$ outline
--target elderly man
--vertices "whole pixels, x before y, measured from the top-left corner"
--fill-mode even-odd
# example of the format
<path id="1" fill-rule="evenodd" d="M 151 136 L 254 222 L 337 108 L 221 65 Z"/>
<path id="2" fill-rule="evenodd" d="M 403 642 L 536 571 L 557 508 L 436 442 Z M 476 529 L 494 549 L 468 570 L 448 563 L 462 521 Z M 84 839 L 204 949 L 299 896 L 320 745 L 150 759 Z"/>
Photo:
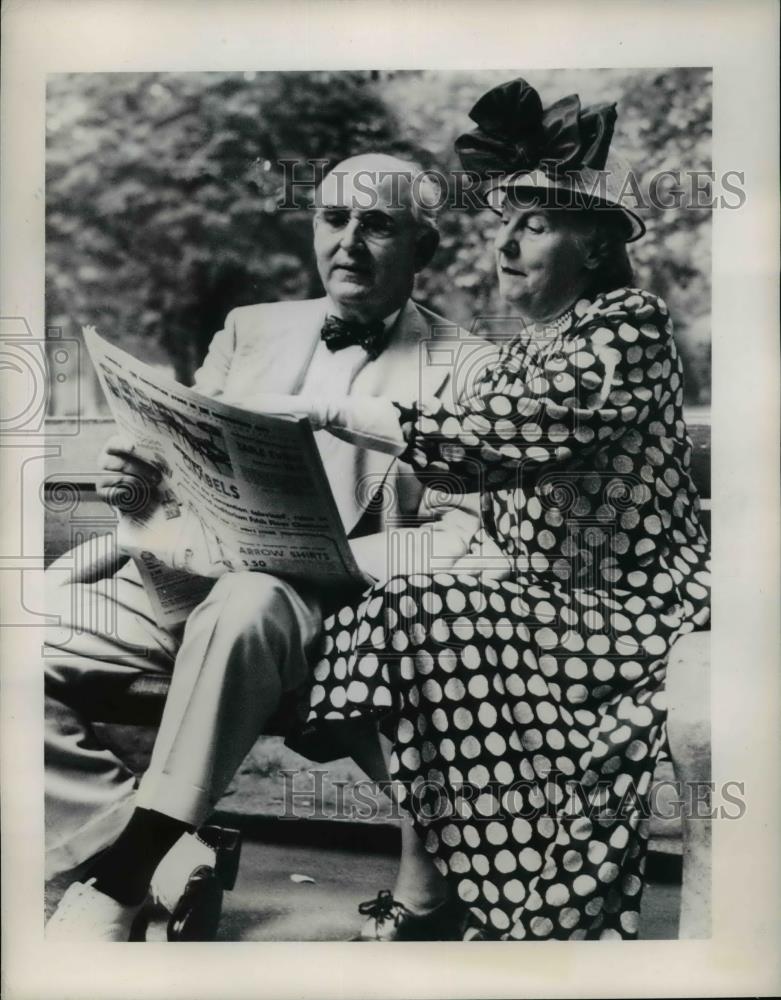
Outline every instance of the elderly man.
<path id="1" fill-rule="evenodd" d="M 62 634 L 50 640 L 46 654 L 47 736 L 46 758 L 47 824 L 47 868 L 49 876 L 80 866 L 87 874 L 68 889 L 46 930 L 49 937 L 126 940 L 157 866 L 186 876 L 196 864 L 214 865 L 214 853 L 193 836 L 227 788 L 237 768 L 276 711 L 284 694 L 307 685 L 309 655 L 319 638 L 322 620 L 321 594 L 262 573 L 235 573 L 222 576 L 179 633 L 157 627 L 134 565 L 130 563 L 106 581 L 54 583 Z M 211 397 L 248 408 L 261 392 L 312 393 L 326 385 L 330 393 L 387 394 L 402 401 L 445 391 L 451 368 L 427 363 L 423 346 L 432 328 L 448 322 L 411 302 L 415 273 L 428 264 L 438 244 L 435 215 L 415 165 L 384 155 L 365 155 L 345 161 L 326 177 L 318 191 L 314 221 L 315 254 L 326 294 L 322 299 L 250 306 L 232 310 L 195 378 L 195 388 Z M 372 496 L 394 490 L 396 511 L 418 515 L 425 504 L 422 487 L 394 459 L 341 442 L 322 432 L 319 447 L 341 516 L 360 565 L 378 577 L 384 576 L 387 541 L 382 516 L 388 504 L 370 503 Z M 97 692 L 120 692 L 130 678 L 144 672 L 173 676 L 150 766 L 140 783 L 90 728 L 85 707 Z M 433 524 L 435 553 L 457 559 L 477 529 L 477 517 L 468 502 L 437 511 Z M 114 439 L 104 453 L 104 496 L 129 476 L 153 477 L 157 474 Z M 95 623 L 117 621 L 115 635 Z"/>

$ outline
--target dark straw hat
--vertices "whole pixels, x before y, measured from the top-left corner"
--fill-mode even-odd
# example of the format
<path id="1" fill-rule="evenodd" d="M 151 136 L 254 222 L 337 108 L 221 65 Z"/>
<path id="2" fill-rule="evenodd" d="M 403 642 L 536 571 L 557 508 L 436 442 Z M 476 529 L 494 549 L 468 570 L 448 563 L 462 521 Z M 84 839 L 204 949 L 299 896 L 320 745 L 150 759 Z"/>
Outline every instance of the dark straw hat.
<path id="1" fill-rule="evenodd" d="M 484 194 L 489 205 L 497 192 L 525 188 L 534 191 L 546 206 L 603 208 L 620 211 L 625 221 L 626 243 L 639 239 L 647 231 L 641 218 L 624 204 L 628 167 L 610 149 L 617 114 L 615 104 L 601 104 L 582 109 L 578 95 L 568 95 L 544 110 L 538 92 L 524 80 L 519 78 L 493 88 L 476 102 L 469 116 L 479 127 L 457 138 L 455 147 L 464 168 L 485 178 Z"/>

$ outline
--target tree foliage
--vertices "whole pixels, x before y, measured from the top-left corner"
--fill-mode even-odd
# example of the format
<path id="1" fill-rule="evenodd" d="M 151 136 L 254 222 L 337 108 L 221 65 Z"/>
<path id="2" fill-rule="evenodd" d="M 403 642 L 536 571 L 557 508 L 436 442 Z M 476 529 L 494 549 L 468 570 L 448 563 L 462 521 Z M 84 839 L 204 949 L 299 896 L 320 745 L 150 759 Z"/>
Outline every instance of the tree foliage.
<path id="1" fill-rule="evenodd" d="M 419 158 L 427 168 L 457 169 L 452 140 L 469 126 L 468 110 L 484 90 L 518 72 L 336 72 L 83 74 L 51 76 L 47 96 L 47 321 L 73 337 L 88 322 L 144 360 L 171 366 L 179 379 L 188 381 L 228 310 L 237 305 L 320 294 L 311 248 L 311 219 L 307 211 L 277 210 L 282 180 L 279 161 L 319 159 L 332 163 L 361 151 L 381 150 Z M 661 169 L 708 170 L 710 165 L 710 79 L 706 69 L 537 72 L 527 74 L 547 104 L 568 92 L 579 92 L 584 100 L 617 100 L 619 113 L 618 143 L 644 179 Z M 663 295 L 671 305 L 689 367 L 689 400 L 707 401 L 710 292 L 710 214 L 704 210 L 651 211 L 648 237 L 633 250 L 639 283 Z M 442 244 L 432 266 L 418 279 L 417 299 L 469 327 L 476 316 L 501 314 L 488 239 L 492 223 L 487 214 L 453 210 L 442 217 Z"/>

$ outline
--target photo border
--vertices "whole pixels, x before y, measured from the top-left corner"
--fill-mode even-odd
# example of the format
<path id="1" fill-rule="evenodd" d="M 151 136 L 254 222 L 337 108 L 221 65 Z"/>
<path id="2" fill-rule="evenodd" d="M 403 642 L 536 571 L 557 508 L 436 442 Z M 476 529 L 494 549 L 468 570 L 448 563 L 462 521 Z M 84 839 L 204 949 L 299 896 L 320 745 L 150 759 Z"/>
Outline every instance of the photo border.
<path id="1" fill-rule="evenodd" d="M 140 998 L 435 997 L 774 995 L 781 992 L 781 970 L 777 943 L 781 912 L 780 875 L 779 698 L 778 271 L 778 5 L 768 0 L 554 2 L 365 0 L 224 0 L 165 0 L 154 5 L 138 0 L 33 0 L 3 6 L 0 317 L 25 319 L 34 337 L 44 333 L 44 105 L 47 72 L 320 69 L 496 69 L 713 66 L 714 171 L 745 170 L 747 199 L 742 210 L 713 212 L 713 554 L 712 697 L 713 781 L 745 780 L 746 815 L 738 822 L 714 824 L 713 936 L 709 941 L 473 943 L 468 947 L 445 943 L 354 946 L 348 943 L 220 943 L 171 947 L 67 946 L 43 940 L 42 677 L 36 669 L 40 651 L 42 512 L 23 508 L 18 479 L 8 474 L 30 443 L 6 436 L 2 442 L 4 522 L 0 584 L 4 615 L 20 626 L 4 628 L 1 713 L 3 973 L 5 997 Z"/>

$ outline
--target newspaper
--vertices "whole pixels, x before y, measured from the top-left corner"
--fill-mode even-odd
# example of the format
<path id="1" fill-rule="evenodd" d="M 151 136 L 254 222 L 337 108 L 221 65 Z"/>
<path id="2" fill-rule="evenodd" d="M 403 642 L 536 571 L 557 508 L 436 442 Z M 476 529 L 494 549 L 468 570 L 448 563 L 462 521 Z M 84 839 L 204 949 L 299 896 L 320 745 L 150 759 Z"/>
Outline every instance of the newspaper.
<path id="1" fill-rule="evenodd" d="M 120 433 L 132 443 L 134 454 L 158 468 L 162 479 L 152 495 L 140 484 L 136 495 L 130 490 L 122 505 L 131 508 L 119 518 L 118 546 L 136 560 L 158 623 L 167 627 L 181 622 L 206 595 L 216 579 L 227 572 L 259 571 L 333 590 L 365 587 L 370 581 L 354 560 L 308 420 L 290 416 L 261 414 L 231 406 L 180 385 L 101 338 L 92 326 L 83 328 L 85 341 Z"/>

